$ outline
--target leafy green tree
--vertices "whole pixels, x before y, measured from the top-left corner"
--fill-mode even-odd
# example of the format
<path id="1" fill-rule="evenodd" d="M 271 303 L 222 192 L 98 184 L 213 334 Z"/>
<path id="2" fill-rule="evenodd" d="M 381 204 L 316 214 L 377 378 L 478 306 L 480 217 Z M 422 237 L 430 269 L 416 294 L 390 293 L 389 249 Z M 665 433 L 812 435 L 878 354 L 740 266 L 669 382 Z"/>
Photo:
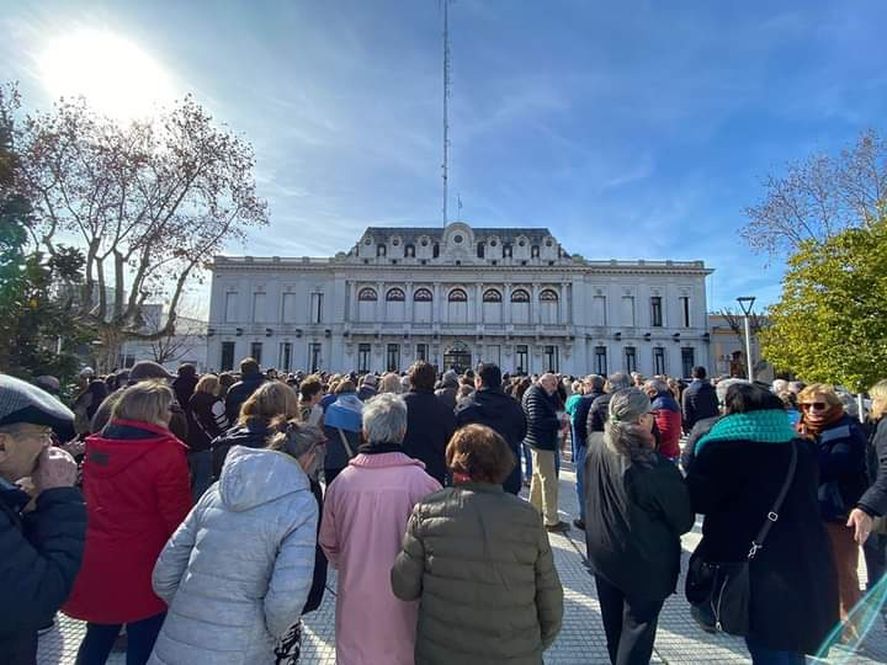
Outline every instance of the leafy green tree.
<path id="1" fill-rule="evenodd" d="M 769 326 L 760 335 L 764 355 L 779 367 L 790 368 L 803 380 L 839 384 L 856 391 L 864 390 L 887 376 L 887 215 L 882 204 L 879 216 L 860 227 L 846 228 L 824 239 L 802 241 L 788 261 L 788 270 L 784 278 L 782 299 L 768 311 Z"/>

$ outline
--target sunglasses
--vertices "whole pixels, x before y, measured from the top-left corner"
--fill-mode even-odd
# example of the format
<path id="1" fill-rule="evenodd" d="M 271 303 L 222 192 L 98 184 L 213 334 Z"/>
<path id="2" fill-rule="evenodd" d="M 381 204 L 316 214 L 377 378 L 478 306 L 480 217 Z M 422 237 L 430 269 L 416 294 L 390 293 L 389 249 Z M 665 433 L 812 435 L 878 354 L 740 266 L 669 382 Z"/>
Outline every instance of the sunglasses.
<path id="1" fill-rule="evenodd" d="M 827 409 L 827 404 L 824 402 L 814 402 L 810 403 L 803 403 L 799 406 L 804 410 L 814 410 L 821 411 Z"/>

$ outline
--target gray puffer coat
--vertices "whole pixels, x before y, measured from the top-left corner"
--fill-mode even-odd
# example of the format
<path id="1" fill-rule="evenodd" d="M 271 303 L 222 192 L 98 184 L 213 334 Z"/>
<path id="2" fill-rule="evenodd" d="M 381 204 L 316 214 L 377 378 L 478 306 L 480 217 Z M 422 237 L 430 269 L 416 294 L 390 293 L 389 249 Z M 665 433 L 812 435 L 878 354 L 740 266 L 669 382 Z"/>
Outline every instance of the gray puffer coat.
<path id="1" fill-rule="evenodd" d="M 168 542 L 158 560 L 153 573 L 153 587 L 158 596 L 169 604 L 169 611 L 152 653 L 149 665 L 260 665 L 274 662 L 273 649 L 278 639 L 298 620 L 312 582 L 318 515 L 317 503 L 310 490 L 308 478 L 296 460 L 281 452 L 235 446 L 229 453 L 219 481 L 209 489 Z"/>

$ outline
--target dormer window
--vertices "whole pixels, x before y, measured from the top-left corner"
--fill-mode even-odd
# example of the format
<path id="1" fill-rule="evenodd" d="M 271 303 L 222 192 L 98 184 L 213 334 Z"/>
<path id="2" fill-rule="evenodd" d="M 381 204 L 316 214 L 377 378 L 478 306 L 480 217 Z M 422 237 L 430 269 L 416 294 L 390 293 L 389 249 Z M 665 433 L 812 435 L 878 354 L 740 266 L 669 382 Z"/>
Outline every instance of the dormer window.
<path id="1" fill-rule="evenodd" d="M 405 246 L 405 256 L 408 258 L 414 258 L 415 256 L 415 246 L 411 244 L 409 244 Z"/>
<path id="2" fill-rule="evenodd" d="M 485 243 L 481 242 L 477 244 L 477 257 L 480 258 L 484 258 L 485 254 Z"/>
<path id="3" fill-rule="evenodd" d="M 538 245 L 533 245 L 531 248 L 531 258 L 539 258 L 540 254 L 540 249 Z"/>
<path id="4" fill-rule="evenodd" d="M 387 250 L 385 244 L 381 244 L 377 246 L 377 257 L 385 257 L 387 254 Z"/>

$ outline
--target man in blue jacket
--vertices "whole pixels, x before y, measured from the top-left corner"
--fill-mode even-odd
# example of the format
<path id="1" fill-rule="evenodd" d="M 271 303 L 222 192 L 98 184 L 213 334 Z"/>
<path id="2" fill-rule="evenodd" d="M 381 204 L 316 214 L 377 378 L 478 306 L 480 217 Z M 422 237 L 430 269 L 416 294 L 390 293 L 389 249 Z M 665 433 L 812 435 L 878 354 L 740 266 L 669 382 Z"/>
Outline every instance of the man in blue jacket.
<path id="1" fill-rule="evenodd" d="M 692 369 L 693 380 L 684 392 L 682 399 L 684 432 L 690 433 L 697 421 L 718 416 L 719 412 L 719 405 L 715 389 L 706 378 L 706 369 L 700 365 Z"/>
<path id="2" fill-rule="evenodd" d="M 259 364 L 255 359 L 249 357 L 242 360 L 240 364 L 240 381 L 231 386 L 226 395 L 226 415 L 230 424 L 236 423 L 239 417 L 241 405 L 266 381 L 265 377 L 261 374 Z"/>
<path id="3" fill-rule="evenodd" d="M 50 446 L 53 427 L 71 427 L 75 415 L 48 393 L 15 378 L 0 374 L 0 663 L 7 665 L 31 665 L 36 662 L 37 628 L 49 623 L 70 592 L 81 563 L 85 539 L 86 517 L 82 494 L 73 487 L 78 470 L 74 460 L 63 450 Z M 17 486 L 15 482 L 30 476 L 36 498 L 33 510 L 26 510 L 32 497 Z"/>

